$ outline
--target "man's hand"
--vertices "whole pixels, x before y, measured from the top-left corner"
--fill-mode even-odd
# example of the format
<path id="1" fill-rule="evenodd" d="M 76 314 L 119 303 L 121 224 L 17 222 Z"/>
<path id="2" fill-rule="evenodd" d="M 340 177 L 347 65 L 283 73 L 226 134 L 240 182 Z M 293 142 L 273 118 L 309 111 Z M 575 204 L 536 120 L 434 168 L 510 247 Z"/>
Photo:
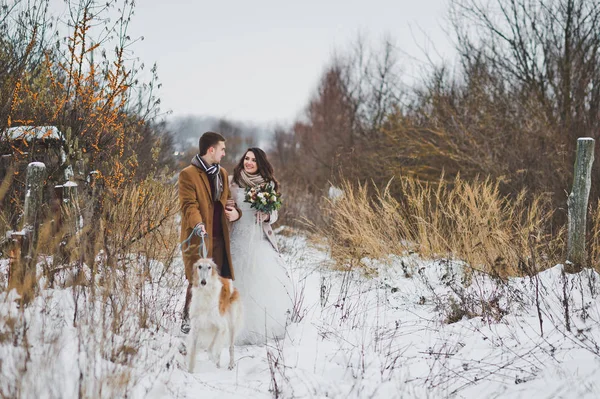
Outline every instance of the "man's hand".
<path id="1" fill-rule="evenodd" d="M 227 218 L 229 222 L 233 222 L 239 219 L 240 216 L 239 213 L 235 207 L 227 208 L 226 206 L 225 213 Z"/>
<path id="2" fill-rule="evenodd" d="M 206 233 L 206 229 L 204 223 L 199 223 L 194 227 L 193 231 L 193 235 L 194 234 L 197 236 L 204 236 L 208 233 Z"/>
<path id="3" fill-rule="evenodd" d="M 226 203 L 225 208 L 229 210 L 233 209 L 235 206 L 235 201 L 232 199 L 227 199 Z"/>

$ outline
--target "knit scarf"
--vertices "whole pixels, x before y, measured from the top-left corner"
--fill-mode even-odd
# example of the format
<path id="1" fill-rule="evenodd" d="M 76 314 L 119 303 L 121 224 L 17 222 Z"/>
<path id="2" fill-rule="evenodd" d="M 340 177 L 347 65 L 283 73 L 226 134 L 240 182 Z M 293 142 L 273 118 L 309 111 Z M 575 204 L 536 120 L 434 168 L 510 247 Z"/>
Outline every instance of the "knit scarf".
<path id="1" fill-rule="evenodd" d="M 203 161 L 201 157 L 197 154 L 192 160 L 191 163 L 195 166 L 202 170 L 207 174 L 211 181 L 211 186 L 213 197 L 213 201 L 216 202 L 220 200 L 223 190 L 223 184 L 222 179 L 220 173 L 220 164 L 213 164 L 209 166 Z"/>
<path id="2" fill-rule="evenodd" d="M 261 184 L 265 183 L 265 179 L 258 173 L 254 174 L 250 174 L 245 171 L 246 170 L 242 170 L 240 171 L 239 182 L 240 186 L 244 188 L 253 187 L 257 186 Z"/>

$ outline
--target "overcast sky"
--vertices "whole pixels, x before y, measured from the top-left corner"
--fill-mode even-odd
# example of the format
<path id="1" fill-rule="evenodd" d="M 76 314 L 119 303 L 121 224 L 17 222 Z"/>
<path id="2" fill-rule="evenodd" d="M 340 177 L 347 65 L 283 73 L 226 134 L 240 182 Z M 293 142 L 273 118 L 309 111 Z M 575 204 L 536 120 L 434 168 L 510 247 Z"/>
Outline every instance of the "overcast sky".
<path id="1" fill-rule="evenodd" d="M 163 85 L 160 95 L 163 110 L 171 110 L 174 116 L 190 115 L 208 115 L 255 122 L 292 122 L 303 110 L 334 50 L 348 46 L 362 31 L 373 42 L 379 41 L 388 33 L 400 49 L 417 59 L 424 60 L 419 46 L 426 46 L 428 51 L 433 50 L 428 43 L 427 35 L 442 54 L 449 54 L 450 44 L 444 31 L 447 0 L 318 0 L 284 1 L 280 0 L 228 1 L 138 0 L 131 30 L 132 36 L 144 35 L 145 40 L 135 44 L 134 51 L 147 65 L 157 61 L 160 81 Z M 408 56 L 402 62 L 415 63 Z M 413 74 L 414 69 L 407 68 L 407 74 Z"/>

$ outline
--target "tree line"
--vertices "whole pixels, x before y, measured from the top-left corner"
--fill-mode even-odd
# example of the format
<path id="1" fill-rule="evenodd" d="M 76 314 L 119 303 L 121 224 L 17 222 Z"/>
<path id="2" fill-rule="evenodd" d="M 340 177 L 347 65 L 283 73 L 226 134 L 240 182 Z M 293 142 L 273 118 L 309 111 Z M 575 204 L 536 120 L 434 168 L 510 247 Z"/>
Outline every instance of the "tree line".
<path id="1" fill-rule="evenodd" d="M 358 39 L 350 48 L 334 57 L 323 73 L 318 88 L 307 105 L 304 117 L 288 128 L 281 128 L 275 131 L 273 156 L 285 182 L 293 182 L 290 193 L 306 200 L 292 211 L 294 217 L 319 218 L 315 197 L 326 194 L 330 183 L 336 184 L 343 178 L 385 186 L 392 177 L 409 176 L 435 184 L 440 181 L 451 184 L 457 176 L 467 180 L 490 177 L 498 181 L 501 194 L 515 198 L 523 191 L 531 198 L 543 193 L 554 210 L 553 221 L 560 226 L 566 221 L 566 193 L 572 182 L 577 137 L 598 138 L 600 115 L 600 2 L 593 0 L 450 0 L 448 10 L 456 52 L 456 62 L 431 62 L 425 66 L 420 82 L 408 86 L 403 84 L 400 57 L 394 42 L 385 39 L 377 48 Z M 590 203 L 595 203 L 600 194 L 600 166 L 595 163 Z M 397 180 L 389 185 L 396 198 L 402 198 L 401 185 Z"/>

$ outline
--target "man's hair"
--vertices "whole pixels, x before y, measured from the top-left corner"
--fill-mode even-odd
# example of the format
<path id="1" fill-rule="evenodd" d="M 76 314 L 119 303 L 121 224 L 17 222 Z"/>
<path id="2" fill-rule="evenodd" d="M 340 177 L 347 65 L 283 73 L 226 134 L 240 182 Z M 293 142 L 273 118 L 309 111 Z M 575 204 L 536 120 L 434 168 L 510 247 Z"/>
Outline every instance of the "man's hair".
<path id="1" fill-rule="evenodd" d="M 215 132 L 208 131 L 201 136 L 199 140 L 199 155 L 204 156 L 207 152 L 209 148 L 216 145 L 220 142 L 226 142 L 225 138 L 220 134 Z"/>

